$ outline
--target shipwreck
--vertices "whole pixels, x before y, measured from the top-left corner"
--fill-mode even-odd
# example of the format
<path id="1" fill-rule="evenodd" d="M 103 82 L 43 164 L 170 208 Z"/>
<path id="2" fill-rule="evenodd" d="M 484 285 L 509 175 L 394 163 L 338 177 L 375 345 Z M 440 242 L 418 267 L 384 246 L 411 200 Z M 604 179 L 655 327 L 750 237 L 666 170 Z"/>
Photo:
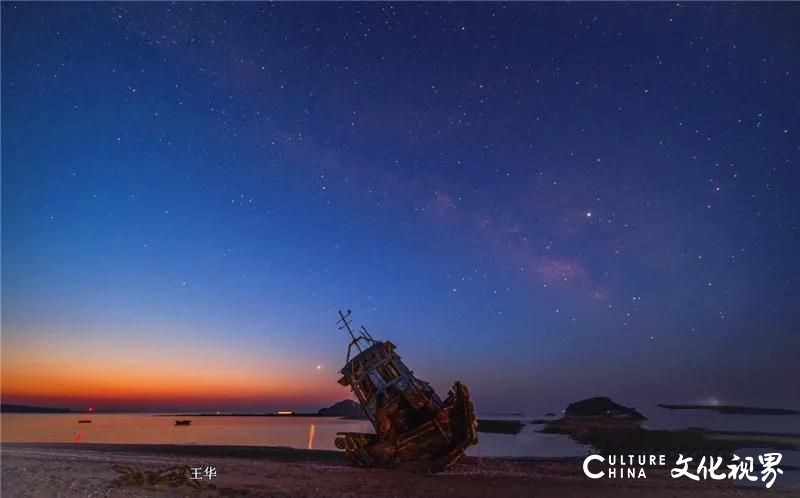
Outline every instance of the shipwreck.
<path id="1" fill-rule="evenodd" d="M 374 427 L 375 434 L 346 432 L 337 433 L 336 447 L 343 450 L 352 461 L 361 466 L 392 466 L 402 464 L 430 472 L 442 471 L 459 459 L 470 445 L 477 443 L 477 423 L 467 387 L 456 381 L 444 402 L 428 383 L 415 377 L 396 352 L 396 347 L 392 342 L 375 340 L 364 326 L 355 331 L 351 328 L 350 309 L 345 312 L 339 311 L 339 329 L 346 329 L 352 339 L 348 346 L 346 360 L 339 383 L 350 387 Z"/>

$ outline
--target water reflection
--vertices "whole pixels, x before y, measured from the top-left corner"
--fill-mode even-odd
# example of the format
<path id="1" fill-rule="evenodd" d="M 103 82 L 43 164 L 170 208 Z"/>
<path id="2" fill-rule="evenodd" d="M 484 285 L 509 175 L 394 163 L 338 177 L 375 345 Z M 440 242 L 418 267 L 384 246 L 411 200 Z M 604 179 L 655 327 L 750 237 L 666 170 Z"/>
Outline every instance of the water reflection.
<path id="1" fill-rule="evenodd" d="M 313 442 L 315 434 L 316 428 L 315 424 L 310 424 L 309 427 L 308 438 L 308 442 L 307 449 L 313 449 Z"/>

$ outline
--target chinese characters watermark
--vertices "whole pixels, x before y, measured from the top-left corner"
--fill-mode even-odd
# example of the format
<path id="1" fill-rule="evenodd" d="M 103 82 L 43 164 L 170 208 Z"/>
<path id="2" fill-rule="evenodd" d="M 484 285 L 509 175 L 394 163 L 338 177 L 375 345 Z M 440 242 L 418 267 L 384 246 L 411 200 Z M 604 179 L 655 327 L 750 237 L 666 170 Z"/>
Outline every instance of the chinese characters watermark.
<path id="1" fill-rule="evenodd" d="M 212 479 L 217 477 L 217 471 L 215 467 L 190 467 L 191 474 L 190 479 L 195 480 Z"/>
<path id="2" fill-rule="evenodd" d="M 723 462 L 722 457 L 702 457 L 696 468 L 696 473 L 689 472 L 689 466 L 693 458 L 680 455 L 675 467 L 671 471 L 671 477 L 676 478 L 684 477 L 697 481 L 708 478 L 719 480 L 723 479 L 757 481 L 759 477 L 752 475 L 754 468 L 754 457 L 747 457 L 743 459 L 734 454 L 731 463 L 727 465 L 728 472 L 717 472 Z M 779 474 L 783 474 L 783 470 L 778 467 L 782 458 L 782 453 L 766 453 L 758 456 L 758 460 L 762 468 L 760 472 L 761 481 L 765 483 L 766 488 L 771 488 Z"/>
<path id="3" fill-rule="evenodd" d="M 773 452 L 761 454 L 756 458 L 761 468 L 756 472 L 755 458 L 750 456 L 742 458 L 734 454 L 726 466 L 722 456 L 702 456 L 696 465 L 692 464 L 695 458 L 679 454 L 674 467 L 670 472 L 672 479 L 687 478 L 694 481 L 707 480 L 727 480 L 756 482 L 760 480 L 767 488 L 771 488 L 779 475 L 783 475 L 783 471 L 779 466 L 782 459 L 782 453 Z M 649 467 L 666 466 L 666 455 L 590 455 L 583 461 L 583 470 L 586 476 L 592 479 L 607 478 L 625 478 L 638 479 L 647 478 L 645 470 Z"/>

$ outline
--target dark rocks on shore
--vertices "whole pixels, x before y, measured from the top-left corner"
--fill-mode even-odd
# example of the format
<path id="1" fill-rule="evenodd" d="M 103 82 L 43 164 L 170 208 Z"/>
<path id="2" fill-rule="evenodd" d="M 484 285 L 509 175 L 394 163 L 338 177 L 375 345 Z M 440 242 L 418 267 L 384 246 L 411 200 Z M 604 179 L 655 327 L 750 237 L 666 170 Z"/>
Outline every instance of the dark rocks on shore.
<path id="1" fill-rule="evenodd" d="M 495 433 L 515 435 L 519 433 L 523 428 L 524 424 L 518 420 L 488 420 L 478 419 L 477 423 L 478 423 L 477 431 L 485 433 Z"/>
<path id="2" fill-rule="evenodd" d="M 351 400 L 342 400 L 329 407 L 320 409 L 317 415 L 324 416 L 334 416 L 358 419 L 366 418 L 366 414 L 360 404 Z"/>
<path id="3" fill-rule="evenodd" d="M 565 418 L 577 418 L 596 417 L 633 421 L 643 421 L 648 419 L 634 409 L 619 404 L 614 402 L 608 397 L 593 397 L 569 404 L 565 411 Z"/>
<path id="4" fill-rule="evenodd" d="M 611 453 L 616 452 L 663 452 L 667 453 L 684 452 L 729 453 L 741 448 L 757 448 L 796 449 L 800 448 L 800 435 L 775 433 L 726 432 L 695 428 L 679 430 L 654 430 L 641 427 L 640 422 L 647 419 L 634 409 L 622 406 L 604 397 L 596 397 L 576 402 L 569 405 L 563 418 L 551 421 L 540 420 L 544 425 L 540 432 L 569 435 L 576 442 L 592 446 L 601 452 Z"/>

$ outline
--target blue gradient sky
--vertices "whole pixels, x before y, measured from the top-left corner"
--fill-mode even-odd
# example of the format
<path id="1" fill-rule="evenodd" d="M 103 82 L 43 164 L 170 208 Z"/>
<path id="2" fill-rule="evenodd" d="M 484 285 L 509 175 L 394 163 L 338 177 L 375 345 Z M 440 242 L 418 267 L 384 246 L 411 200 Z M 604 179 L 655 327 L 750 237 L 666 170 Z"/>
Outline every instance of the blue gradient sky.
<path id="1" fill-rule="evenodd" d="M 479 411 L 553 409 L 582 396 L 606 394 L 630 403 L 719 400 L 732 403 L 800 405 L 798 279 L 800 125 L 799 5 L 535 4 L 32 4 L 2 3 L 2 332 L 4 400 L 45 404 L 251 409 L 318 407 L 348 395 L 336 382 L 347 339 L 335 326 L 337 308 L 347 308 L 378 337 L 391 339 L 414 370 L 442 392 L 457 378 L 471 387 Z"/>

